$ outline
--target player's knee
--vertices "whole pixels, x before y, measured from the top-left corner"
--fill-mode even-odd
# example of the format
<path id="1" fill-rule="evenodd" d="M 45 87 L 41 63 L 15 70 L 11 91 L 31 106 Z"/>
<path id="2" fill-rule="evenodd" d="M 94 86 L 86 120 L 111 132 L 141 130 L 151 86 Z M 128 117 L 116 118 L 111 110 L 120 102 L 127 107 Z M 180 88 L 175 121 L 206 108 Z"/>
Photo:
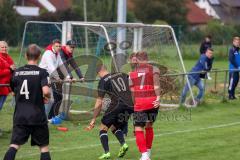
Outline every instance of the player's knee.
<path id="1" fill-rule="evenodd" d="M 100 125 L 100 130 L 108 131 L 109 128 L 107 126 L 103 124 Z"/>
<path id="2" fill-rule="evenodd" d="M 14 144 L 12 144 L 11 143 L 10 148 L 15 148 L 17 151 L 20 147 L 21 146 Z"/>
<path id="3" fill-rule="evenodd" d="M 145 128 L 152 128 L 153 124 L 152 122 L 147 122 Z"/>
<path id="4" fill-rule="evenodd" d="M 135 131 L 143 131 L 143 127 L 137 126 L 135 126 Z"/>
<path id="5" fill-rule="evenodd" d="M 42 153 L 49 152 L 49 147 L 47 146 L 43 146 L 41 147 L 40 148 L 40 152 Z"/>

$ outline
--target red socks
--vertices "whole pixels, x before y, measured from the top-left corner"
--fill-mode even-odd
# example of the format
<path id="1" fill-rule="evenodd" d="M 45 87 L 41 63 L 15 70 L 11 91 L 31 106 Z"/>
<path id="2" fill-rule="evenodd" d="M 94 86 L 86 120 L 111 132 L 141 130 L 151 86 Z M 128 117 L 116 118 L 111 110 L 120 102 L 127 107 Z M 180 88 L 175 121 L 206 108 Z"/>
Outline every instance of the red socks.
<path id="1" fill-rule="evenodd" d="M 146 134 L 146 147 L 147 149 L 151 149 L 152 148 L 152 144 L 154 136 L 154 132 L 152 127 L 148 128 L 145 128 Z"/>
<path id="2" fill-rule="evenodd" d="M 147 152 L 146 142 L 144 134 L 144 131 L 135 131 L 136 141 L 136 143 L 138 147 L 140 152 L 142 153 Z"/>

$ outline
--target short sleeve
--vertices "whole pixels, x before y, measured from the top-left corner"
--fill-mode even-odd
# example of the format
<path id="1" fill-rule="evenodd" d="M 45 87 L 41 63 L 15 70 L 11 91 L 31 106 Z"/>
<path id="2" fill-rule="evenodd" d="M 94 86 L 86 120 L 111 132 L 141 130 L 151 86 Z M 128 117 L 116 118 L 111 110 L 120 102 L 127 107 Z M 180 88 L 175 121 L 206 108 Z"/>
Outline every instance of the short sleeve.
<path id="1" fill-rule="evenodd" d="M 41 85 L 42 87 L 47 86 L 48 86 L 50 82 L 49 83 L 50 78 L 49 80 L 49 75 L 47 71 L 46 70 L 42 70 L 41 75 Z"/>
<path id="2" fill-rule="evenodd" d="M 10 87 L 13 92 L 14 92 L 15 84 L 15 76 L 12 76 L 10 80 Z M 12 74 L 15 75 L 15 74 L 16 73 Z"/>
<path id="3" fill-rule="evenodd" d="M 104 79 L 102 79 L 99 81 L 98 88 L 98 97 L 104 98 L 104 97 L 106 93 L 105 84 Z"/>

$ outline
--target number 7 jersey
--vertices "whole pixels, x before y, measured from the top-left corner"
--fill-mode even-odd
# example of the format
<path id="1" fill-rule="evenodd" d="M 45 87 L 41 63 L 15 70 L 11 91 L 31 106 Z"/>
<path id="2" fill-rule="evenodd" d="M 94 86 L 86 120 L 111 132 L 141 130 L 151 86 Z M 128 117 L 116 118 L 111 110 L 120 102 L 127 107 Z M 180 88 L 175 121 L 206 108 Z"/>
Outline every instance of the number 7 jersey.
<path id="1" fill-rule="evenodd" d="M 155 101 L 157 97 L 154 88 L 154 74 L 159 74 L 159 70 L 155 67 L 149 64 L 140 64 L 139 66 L 135 68 L 135 70 L 129 73 L 129 85 L 132 91 L 132 92 L 134 99 L 134 110 L 137 111 L 141 111 L 148 110 L 154 108 L 153 102 Z"/>
<path id="2" fill-rule="evenodd" d="M 19 68 L 14 72 L 10 85 L 12 90 L 15 94 L 16 106 L 15 105 L 14 120 L 14 124 L 35 125 L 39 125 L 47 123 L 47 120 L 45 112 L 43 97 L 42 87 L 47 86 L 49 85 L 48 74 L 46 70 L 39 67 L 35 65 L 26 65 L 24 66 Z"/>

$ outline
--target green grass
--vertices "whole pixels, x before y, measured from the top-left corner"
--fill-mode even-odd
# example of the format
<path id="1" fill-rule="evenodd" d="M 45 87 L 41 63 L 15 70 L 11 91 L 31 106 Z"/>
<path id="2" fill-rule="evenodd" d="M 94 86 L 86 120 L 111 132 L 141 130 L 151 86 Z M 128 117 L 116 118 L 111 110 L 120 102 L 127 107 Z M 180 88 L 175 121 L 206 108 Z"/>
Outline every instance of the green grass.
<path id="1" fill-rule="evenodd" d="M 155 129 L 155 138 L 153 146 L 152 157 L 153 160 L 165 159 L 168 160 L 203 160 L 208 159 L 215 160 L 223 160 L 227 159 L 232 160 L 238 160 L 240 153 L 238 150 L 240 143 L 240 136 L 239 131 L 240 123 L 239 118 L 240 114 L 239 109 L 239 100 L 231 103 L 221 103 L 205 104 L 191 110 L 186 110 L 182 108 L 174 111 L 168 111 L 160 112 L 154 127 Z M 102 149 L 100 145 L 97 126 L 92 132 L 87 132 L 83 130 L 87 124 L 87 120 L 83 122 L 64 122 L 61 126 L 67 126 L 70 130 L 67 132 L 61 132 L 56 130 L 55 126 L 50 125 L 50 144 L 52 159 L 61 160 L 72 159 L 70 160 L 79 159 L 91 160 L 96 158 L 102 153 Z M 8 147 L 11 134 L 12 119 L 13 108 L 9 106 L 9 101 L 5 105 L 3 111 L 0 112 L 0 121 L 1 127 L 4 131 L 4 135 L 0 137 L 1 146 L 0 151 L 0 159 L 1 159 Z M 123 160 L 134 160 L 140 157 L 135 144 L 135 140 L 132 131 L 132 126 L 130 120 L 129 127 L 130 130 L 127 139 L 130 149 L 126 156 Z M 17 155 L 17 159 L 32 160 L 38 159 L 39 155 L 36 147 L 31 148 L 29 143 L 21 148 Z M 112 154 L 115 160 L 116 158 L 119 147 L 115 137 L 109 132 L 110 148 Z"/>

